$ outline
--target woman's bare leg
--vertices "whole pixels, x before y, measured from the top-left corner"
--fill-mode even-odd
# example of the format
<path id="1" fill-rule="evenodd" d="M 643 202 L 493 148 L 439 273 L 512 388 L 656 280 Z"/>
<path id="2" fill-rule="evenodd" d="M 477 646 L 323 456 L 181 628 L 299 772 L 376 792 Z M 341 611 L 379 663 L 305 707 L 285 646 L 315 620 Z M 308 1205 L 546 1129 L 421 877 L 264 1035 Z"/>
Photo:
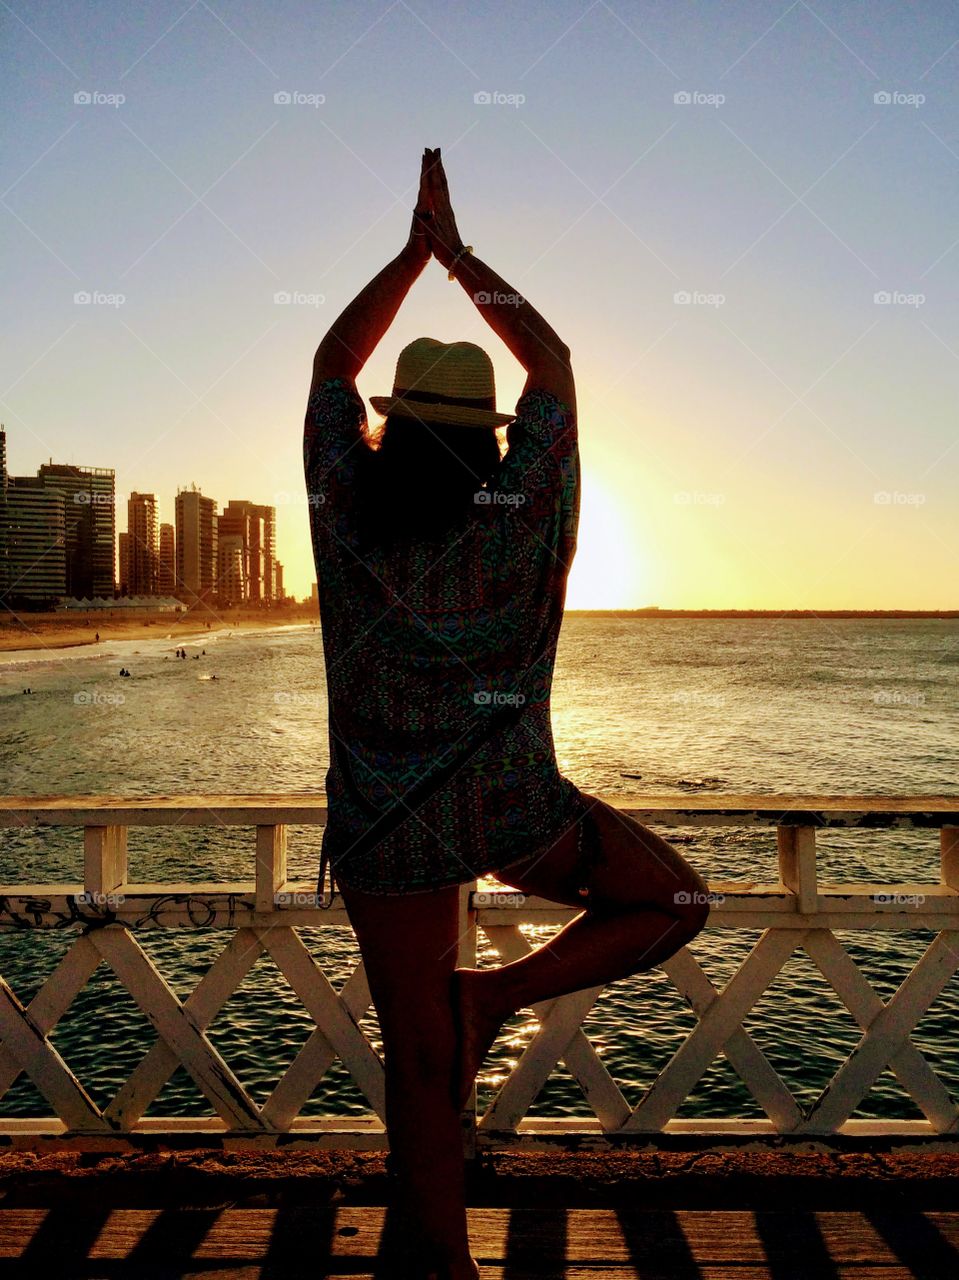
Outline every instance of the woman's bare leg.
<path id="1" fill-rule="evenodd" d="M 459 969 L 453 978 L 460 1046 L 456 1099 L 463 1105 L 482 1062 L 505 1019 L 521 1008 L 643 971 L 669 958 L 701 930 L 708 914 L 708 886 L 671 845 L 643 825 L 604 810 L 598 815 L 604 835 L 602 857 L 592 876 L 592 910 L 573 919 L 550 941 L 520 959 L 490 970 Z M 578 855 L 574 830 L 534 861 L 504 870 L 500 878 L 527 894 L 574 906 L 583 905 L 576 880 Z"/>
<path id="2" fill-rule="evenodd" d="M 441 1280 L 470 1280 L 480 1274 L 469 1253 L 464 1185 L 465 1177 L 461 1120 L 451 1087 L 458 1055 L 451 992 L 458 940 L 458 885 L 440 891 L 399 896 L 371 895 L 343 888 L 342 895 L 359 943 L 384 1042 L 388 1139 L 399 1178 L 403 1206 L 422 1242 L 423 1274 Z"/>

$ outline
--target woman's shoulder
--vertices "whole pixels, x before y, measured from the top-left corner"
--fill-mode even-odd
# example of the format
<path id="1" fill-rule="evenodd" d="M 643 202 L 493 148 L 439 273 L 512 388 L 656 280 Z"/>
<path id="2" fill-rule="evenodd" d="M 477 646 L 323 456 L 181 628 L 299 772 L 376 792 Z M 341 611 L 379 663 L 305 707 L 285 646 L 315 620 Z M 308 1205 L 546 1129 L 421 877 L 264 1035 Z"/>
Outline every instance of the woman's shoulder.
<path id="1" fill-rule="evenodd" d="M 516 406 L 516 419 L 544 422 L 551 425 L 560 425 L 574 418 L 574 412 L 568 403 L 556 393 L 543 387 L 534 386 L 521 395 Z"/>
<path id="2" fill-rule="evenodd" d="M 308 400 L 308 408 L 312 416 L 319 414 L 333 414 L 337 412 L 355 413 L 357 409 L 365 416 L 365 410 L 353 379 L 342 375 L 334 375 L 313 382 Z"/>

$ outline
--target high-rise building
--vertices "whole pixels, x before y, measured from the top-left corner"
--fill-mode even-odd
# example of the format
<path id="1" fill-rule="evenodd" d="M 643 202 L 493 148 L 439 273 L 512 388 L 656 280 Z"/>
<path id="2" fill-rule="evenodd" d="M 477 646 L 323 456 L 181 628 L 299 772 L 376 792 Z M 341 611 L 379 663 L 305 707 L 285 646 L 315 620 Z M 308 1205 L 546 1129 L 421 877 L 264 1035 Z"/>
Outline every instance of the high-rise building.
<path id="1" fill-rule="evenodd" d="M 223 532 L 223 516 L 221 516 L 218 537 L 218 576 L 217 594 L 221 602 L 241 605 L 248 597 L 248 584 L 246 579 L 243 538 L 240 533 Z"/>
<path id="2" fill-rule="evenodd" d="M 241 564 L 239 575 L 242 582 L 242 601 L 250 599 L 252 578 L 258 575 L 259 559 L 257 552 L 259 537 L 250 509 L 251 503 L 230 500 L 218 520 L 219 535 L 220 539 L 228 539 L 231 547 L 238 544 L 240 548 Z"/>
<path id="3" fill-rule="evenodd" d="M 112 598 L 115 588 L 115 472 L 111 469 L 49 463 L 41 466 L 35 477 L 10 477 L 7 472 L 5 433 L 0 429 L 0 592 L 26 603 L 48 603 L 65 595 Z"/>
<path id="4" fill-rule="evenodd" d="M 128 553 L 128 591 L 130 595 L 155 595 L 158 591 L 159 559 L 159 537 L 157 500 L 155 495 L 132 492 L 129 497 L 127 511 Z"/>
<path id="5" fill-rule="evenodd" d="M 63 495 L 63 512 L 66 547 L 66 594 L 80 598 L 113 597 L 115 589 L 115 473 L 113 469 L 74 466 L 70 464 L 55 464 L 51 461 L 38 469 L 38 477 L 45 488 L 58 491 Z"/>
<path id="6" fill-rule="evenodd" d="M 176 581 L 176 548 L 174 525 L 167 523 L 160 523 L 159 531 L 158 593 L 163 596 L 171 596 L 175 593 Z"/>
<path id="7" fill-rule="evenodd" d="M 132 594 L 130 590 L 130 560 L 129 545 L 130 541 L 129 534 L 121 531 L 118 536 L 118 590 L 120 597 Z"/>
<path id="8" fill-rule="evenodd" d="M 275 508 L 242 500 L 230 500 L 220 518 L 219 528 L 222 535 L 239 536 L 242 540 L 246 599 L 252 602 L 271 601 L 275 596 Z"/>
<path id="9" fill-rule="evenodd" d="M 0 600 L 4 597 L 8 580 L 9 563 L 8 558 L 8 528 L 7 489 L 8 485 L 6 455 L 6 435 L 2 424 L 0 424 Z"/>
<path id="10" fill-rule="evenodd" d="M 38 606 L 51 603 L 67 593 L 67 539 L 65 527 L 65 501 L 63 493 L 46 485 L 40 476 L 32 477 L 8 477 L 6 488 L 6 571 L 5 598 L 11 602 Z"/>
<path id="11" fill-rule="evenodd" d="M 193 485 L 189 490 L 184 489 L 177 492 L 175 503 L 176 541 L 176 594 L 190 604 L 213 596 L 216 592 L 217 575 L 218 525 L 215 500 L 203 496 Z"/>
<path id="12" fill-rule="evenodd" d="M 285 597 L 283 579 L 283 564 L 277 560 L 275 566 L 274 598 L 278 601 L 283 601 Z"/>
<path id="13" fill-rule="evenodd" d="M 266 602 L 275 599 L 276 593 L 276 508 L 267 504 L 255 507 L 263 522 L 262 542 L 263 552 L 262 597 Z"/>

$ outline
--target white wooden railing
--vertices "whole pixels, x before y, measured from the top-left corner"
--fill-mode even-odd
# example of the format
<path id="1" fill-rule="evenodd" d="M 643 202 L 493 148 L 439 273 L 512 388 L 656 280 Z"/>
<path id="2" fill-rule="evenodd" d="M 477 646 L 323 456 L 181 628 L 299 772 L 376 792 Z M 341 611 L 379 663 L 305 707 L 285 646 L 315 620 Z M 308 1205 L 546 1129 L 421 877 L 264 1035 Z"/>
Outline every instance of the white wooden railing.
<path id="1" fill-rule="evenodd" d="M 0 1119 L 0 1141 L 22 1145 L 64 1144 L 108 1149 L 151 1141 L 242 1146 L 306 1143 L 363 1149 L 385 1146 L 382 1061 L 359 1025 L 371 1002 L 361 964 L 337 993 L 298 935 L 297 927 L 349 924 L 339 900 L 325 911 L 314 904 L 314 884 L 287 881 L 287 827 L 325 822 L 323 796 L 240 796 L 131 799 L 97 796 L 0 799 L 0 828 L 67 826 L 84 830 L 84 884 L 7 884 L 0 887 L 0 930 L 71 930 L 77 937 L 26 1008 L 0 977 L 0 1099 L 24 1071 L 52 1108 L 49 1117 Z M 510 1144 L 600 1146 L 668 1134 L 722 1137 L 774 1135 L 944 1139 L 959 1134 L 959 1105 L 909 1037 L 920 1019 L 959 968 L 959 797 L 680 796 L 609 797 L 617 807 L 654 827 L 731 826 L 775 830 L 780 880 L 775 883 L 713 883 L 710 930 L 759 931 L 759 939 L 728 983 L 719 991 L 686 947 L 661 967 L 697 1015 L 697 1024 L 636 1106 L 630 1106 L 582 1030 L 599 987 L 537 1006 L 540 1028 L 482 1116 L 472 1106 L 463 1117 L 467 1149 Z M 861 1029 L 861 1039 L 811 1107 L 804 1110 L 743 1026 L 748 1014 L 798 947 L 816 964 Z M 204 1032 L 263 952 L 269 953 L 317 1025 L 262 1107 L 257 1105 Z M 50 1040 L 51 1032 L 102 961 L 106 961 L 158 1033 L 110 1104 L 100 1110 Z M 126 838 L 129 827 L 255 827 L 255 878 L 233 883 L 148 884 L 131 881 Z M 941 844 L 939 883 L 824 884 L 817 879 L 816 833 L 825 828 L 870 828 L 878 841 L 889 828 L 924 829 Z M 477 892 L 471 884 L 463 888 L 460 964 L 475 963 L 478 927 L 506 962 L 530 950 L 520 924 L 562 924 L 576 912 L 539 899 Z M 892 998 L 883 1002 L 835 934 L 850 930 L 931 931 L 929 946 Z M 139 930 L 223 928 L 227 942 L 192 994 L 181 1002 L 137 940 Z M 676 1119 L 676 1112 L 721 1052 L 740 1076 L 768 1118 Z M 300 1111 L 336 1058 L 341 1059 L 370 1106 L 371 1117 L 303 1117 Z M 579 1083 L 596 1118 L 529 1118 L 526 1113 L 560 1060 Z M 887 1065 L 923 1113 L 924 1120 L 849 1119 Z M 182 1063 L 219 1118 L 147 1117 L 145 1112 Z"/>

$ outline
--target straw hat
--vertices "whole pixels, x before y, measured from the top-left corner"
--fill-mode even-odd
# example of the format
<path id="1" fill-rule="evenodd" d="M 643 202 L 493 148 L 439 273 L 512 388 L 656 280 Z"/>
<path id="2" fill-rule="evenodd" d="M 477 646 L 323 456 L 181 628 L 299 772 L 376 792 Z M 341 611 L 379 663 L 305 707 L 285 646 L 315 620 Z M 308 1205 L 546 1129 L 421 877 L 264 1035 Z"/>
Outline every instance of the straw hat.
<path id="1" fill-rule="evenodd" d="M 413 341 L 402 350 L 397 362 L 392 396 L 370 396 L 370 401 L 376 412 L 384 416 L 395 413 L 425 421 L 467 426 L 494 427 L 508 424 L 516 415 L 495 412 L 495 386 L 493 365 L 487 353 L 480 346 L 467 342 L 443 343 L 427 336 Z"/>

